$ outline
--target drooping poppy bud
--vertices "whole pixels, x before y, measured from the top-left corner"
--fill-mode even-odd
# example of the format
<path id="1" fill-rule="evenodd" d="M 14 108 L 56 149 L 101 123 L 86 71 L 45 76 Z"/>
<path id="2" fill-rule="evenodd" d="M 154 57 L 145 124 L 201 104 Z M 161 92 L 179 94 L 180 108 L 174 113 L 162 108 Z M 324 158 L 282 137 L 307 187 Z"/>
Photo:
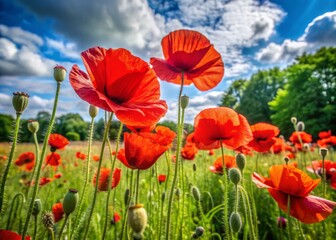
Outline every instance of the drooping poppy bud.
<path id="1" fill-rule="evenodd" d="M 32 133 L 37 133 L 39 129 L 39 122 L 34 120 L 29 120 L 27 126 L 28 130 Z"/>
<path id="2" fill-rule="evenodd" d="M 128 212 L 128 218 L 127 220 L 130 227 L 132 228 L 133 232 L 133 237 L 136 239 L 142 239 L 143 237 L 143 233 L 146 227 L 147 223 L 147 213 L 144 207 L 143 208 L 143 204 L 135 204 L 137 205 L 130 206 Z"/>
<path id="3" fill-rule="evenodd" d="M 201 199 L 201 195 L 199 190 L 196 186 L 192 186 L 191 190 L 192 194 L 192 195 L 196 201 L 200 201 Z"/>
<path id="4" fill-rule="evenodd" d="M 28 104 L 29 95 L 27 93 L 23 92 L 15 92 L 13 93 L 12 104 L 13 106 L 16 111 L 17 114 L 21 114 L 26 108 Z"/>
<path id="5" fill-rule="evenodd" d="M 228 173 L 229 177 L 230 180 L 236 185 L 240 182 L 241 178 L 241 171 L 240 173 L 239 169 L 235 168 L 230 168 Z"/>
<path id="6" fill-rule="evenodd" d="M 236 233 L 239 232 L 242 226 L 242 220 L 240 214 L 237 212 L 233 212 L 230 217 L 229 222 L 230 226 L 232 231 Z"/>
<path id="7" fill-rule="evenodd" d="M 320 154 L 324 159 L 328 153 L 328 149 L 326 148 L 321 148 L 320 150 Z"/>
<path id="8" fill-rule="evenodd" d="M 236 157 L 236 163 L 238 167 L 242 172 L 245 167 L 246 163 L 246 159 L 244 155 L 245 154 L 239 153 L 238 153 Z"/>
<path id="9" fill-rule="evenodd" d="M 69 189 L 69 190 L 65 197 L 64 196 L 63 205 L 63 209 L 65 214 L 68 215 L 74 211 L 77 205 L 78 201 L 78 190 L 74 189 Z"/>
<path id="10" fill-rule="evenodd" d="M 54 68 L 54 79 L 59 83 L 63 82 L 66 76 L 66 70 L 63 66 L 57 65 Z"/>
<path id="11" fill-rule="evenodd" d="M 35 199 L 32 211 L 32 215 L 35 216 L 36 216 L 41 212 L 42 208 L 42 204 L 40 199 Z"/>
<path id="12" fill-rule="evenodd" d="M 89 114 L 91 118 L 95 118 L 97 116 L 99 109 L 99 108 L 92 105 L 90 105 L 89 108 Z"/>
<path id="13" fill-rule="evenodd" d="M 292 117 L 291 120 L 291 121 L 293 124 L 297 124 L 297 118 L 296 117 Z"/>
<path id="14" fill-rule="evenodd" d="M 305 127 L 305 124 L 301 121 L 300 120 L 297 124 L 297 130 L 300 132 L 304 131 Z"/>

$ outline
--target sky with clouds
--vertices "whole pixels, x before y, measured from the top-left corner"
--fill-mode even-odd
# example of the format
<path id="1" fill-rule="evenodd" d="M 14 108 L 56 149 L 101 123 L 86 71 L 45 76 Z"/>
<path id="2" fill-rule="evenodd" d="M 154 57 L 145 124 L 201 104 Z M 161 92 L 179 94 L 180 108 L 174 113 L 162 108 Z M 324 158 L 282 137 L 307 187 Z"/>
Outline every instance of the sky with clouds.
<path id="1" fill-rule="evenodd" d="M 30 96 L 29 105 L 24 114 L 23 118 L 34 118 L 37 112 L 42 110 L 51 111 L 56 84 L 53 78 L 53 67 L 57 64 L 63 65 L 69 72 L 73 64 L 77 64 L 84 69 L 80 56 L 81 52 L 93 46 L 101 46 L 107 48 L 125 48 L 146 61 L 151 57 L 162 57 L 160 40 L 171 31 L 184 28 L 196 30 L 207 36 L 221 54 L 225 65 L 225 75 L 221 83 L 215 88 L 206 92 L 200 92 L 193 86 L 186 87 L 184 91 L 190 98 L 190 103 L 186 113 L 186 122 L 192 122 L 196 114 L 204 108 L 217 106 L 223 93 L 233 80 L 248 77 L 259 69 L 267 69 L 275 66 L 284 67 L 293 62 L 296 56 L 305 52 L 313 52 L 322 46 L 336 46 L 336 0 L 156 0 L 97 0 L 93 1 L 71 0 L 11 0 L 0 0 L 0 113 L 15 115 L 11 105 L 12 91 L 26 91 Z M 67 80 L 62 85 L 58 115 L 71 112 L 80 114 L 88 120 L 88 104 L 80 99 L 73 90 Z M 169 109 L 164 119 L 176 120 L 178 86 L 161 81 L 161 97 L 168 102 Z"/>

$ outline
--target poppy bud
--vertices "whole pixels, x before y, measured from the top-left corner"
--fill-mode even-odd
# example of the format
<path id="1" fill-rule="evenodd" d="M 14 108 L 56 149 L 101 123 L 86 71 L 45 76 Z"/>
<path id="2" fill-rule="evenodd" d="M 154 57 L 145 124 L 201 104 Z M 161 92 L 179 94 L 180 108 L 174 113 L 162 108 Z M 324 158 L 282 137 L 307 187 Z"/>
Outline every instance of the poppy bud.
<path id="1" fill-rule="evenodd" d="M 300 120 L 297 124 L 297 130 L 300 132 L 304 131 L 305 127 L 305 124 L 301 121 Z"/>
<path id="2" fill-rule="evenodd" d="M 28 104 L 29 95 L 27 93 L 23 92 L 15 92 L 13 93 L 12 104 L 13 106 L 16 111 L 17 114 L 21 114 L 26 108 Z"/>
<path id="3" fill-rule="evenodd" d="M 289 157 L 285 156 L 287 157 L 284 157 L 284 160 L 287 165 L 290 159 L 289 158 Z"/>
<path id="4" fill-rule="evenodd" d="M 201 199 L 201 195 L 199 190 L 196 186 L 192 186 L 191 191 L 193 196 L 196 201 L 200 201 Z"/>
<path id="5" fill-rule="evenodd" d="M 130 189 L 126 189 L 124 195 L 124 202 L 125 206 L 128 206 L 130 199 Z"/>
<path id="6" fill-rule="evenodd" d="M 36 216 L 41 212 L 42 208 L 42 204 L 40 199 L 35 199 L 32 211 L 32 215 L 35 216 Z"/>
<path id="7" fill-rule="evenodd" d="M 297 118 L 296 117 L 292 117 L 291 120 L 292 123 L 295 124 L 297 123 Z"/>
<path id="8" fill-rule="evenodd" d="M 161 201 L 164 202 L 165 201 L 166 193 L 164 191 L 161 196 Z"/>
<path id="9" fill-rule="evenodd" d="M 321 148 L 320 150 L 320 154 L 324 159 L 328 153 L 328 149 L 326 148 Z"/>
<path id="10" fill-rule="evenodd" d="M 89 108 L 89 114 L 91 118 L 95 118 L 97 116 L 99 109 L 99 108 L 92 105 L 90 105 Z"/>
<path id="11" fill-rule="evenodd" d="M 60 83 L 63 82 L 66 76 L 66 70 L 63 66 L 57 65 L 54 68 L 54 79 L 58 82 Z"/>
<path id="12" fill-rule="evenodd" d="M 229 222 L 231 229 L 234 233 L 235 233 L 239 232 L 242 226 L 242 220 L 240 214 L 237 212 L 233 212 L 230 217 Z"/>
<path id="13" fill-rule="evenodd" d="M 45 227 L 45 228 L 50 229 L 52 229 L 54 225 L 54 218 L 52 213 L 50 212 L 46 212 L 42 217 L 42 222 Z"/>
<path id="14" fill-rule="evenodd" d="M 193 171 L 196 172 L 197 168 L 197 167 L 196 163 L 193 163 Z"/>
<path id="15" fill-rule="evenodd" d="M 238 167 L 242 172 L 246 164 L 246 159 L 244 155 L 245 154 L 239 153 L 238 153 L 236 157 L 236 163 Z"/>
<path id="16" fill-rule="evenodd" d="M 182 109 L 186 109 L 188 105 L 189 101 L 189 97 L 185 95 L 183 95 L 180 100 L 181 106 Z"/>
<path id="17" fill-rule="evenodd" d="M 198 226 L 195 231 L 193 235 L 192 234 L 192 238 L 196 239 L 202 236 L 204 232 L 204 228 L 202 226 Z"/>
<path id="18" fill-rule="evenodd" d="M 28 123 L 27 127 L 30 132 L 32 133 L 36 133 L 39 129 L 39 122 L 34 120 L 29 120 Z"/>
<path id="19" fill-rule="evenodd" d="M 175 193 L 177 197 L 180 197 L 181 193 L 181 190 L 178 188 L 176 188 Z"/>
<path id="20" fill-rule="evenodd" d="M 278 228 L 285 229 L 287 224 L 287 219 L 283 217 L 278 217 L 277 224 Z"/>
<path id="21" fill-rule="evenodd" d="M 143 237 L 143 233 L 146 227 L 147 223 L 147 213 L 144 207 L 143 208 L 143 204 L 137 204 L 130 207 L 129 206 L 128 215 L 128 219 L 127 219 L 129 226 L 132 228 L 133 232 L 133 237 L 136 239 L 142 239 Z"/>
<path id="22" fill-rule="evenodd" d="M 305 151 L 309 151 L 310 149 L 310 147 L 308 143 L 304 143 L 306 144 L 303 144 L 303 147 Z"/>
<path id="23" fill-rule="evenodd" d="M 78 190 L 74 189 L 69 189 L 69 190 L 65 197 L 64 196 L 63 205 L 63 209 L 65 214 L 68 215 L 74 211 L 78 202 Z"/>
<path id="24" fill-rule="evenodd" d="M 240 182 L 241 178 L 241 174 L 239 170 L 240 169 L 234 168 L 230 168 L 228 173 L 229 177 L 230 180 L 236 185 Z"/>

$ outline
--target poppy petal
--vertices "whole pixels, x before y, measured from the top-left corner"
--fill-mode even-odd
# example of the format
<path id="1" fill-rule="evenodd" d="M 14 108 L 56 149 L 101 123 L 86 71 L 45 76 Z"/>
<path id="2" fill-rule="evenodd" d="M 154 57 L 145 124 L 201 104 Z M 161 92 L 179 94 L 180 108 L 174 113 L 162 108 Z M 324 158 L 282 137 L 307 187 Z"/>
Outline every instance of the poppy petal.
<path id="1" fill-rule="evenodd" d="M 258 188 L 274 188 L 274 185 L 271 179 L 269 178 L 265 178 L 254 172 L 252 176 L 252 181 L 256 184 Z"/>

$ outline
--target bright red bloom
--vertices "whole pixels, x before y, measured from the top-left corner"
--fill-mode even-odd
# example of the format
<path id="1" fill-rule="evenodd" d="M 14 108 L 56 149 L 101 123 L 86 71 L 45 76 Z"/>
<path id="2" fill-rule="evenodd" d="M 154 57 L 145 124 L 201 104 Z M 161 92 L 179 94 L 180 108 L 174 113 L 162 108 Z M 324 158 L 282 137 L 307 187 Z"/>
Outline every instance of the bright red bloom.
<path id="1" fill-rule="evenodd" d="M 163 38 L 161 44 L 165 60 L 157 58 L 151 58 L 150 61 L 158 77 L 162 80 L 181 85 L 182 77 L 182 71 L 184 74 L 184 80 L 183 85 L 189 85 L 194 82 L 195 87 L 202 91 L 205 91 L 214 88 L 222 80 L 224 73 L 224 65 L 221 56 L 207 38 L 199 32 L 190 30 L 178 30 L 168 34 L 168 35 Z"/>
<path id="2" fill-rule="evenodd" d="M 52 182 L 53 179 L 51 178 L 44 177 L 40 178 L 40 180 L 39 185 L 42 186 L 43 186 L 51 182 Z"/>
<path id="3" fill-rule="evenodd" d="M 86 154 L 83 153 L 78 151 L 77 153 L 76 151 L 76 158 L 83 160 L 87 159 L 86 158 Z"/>
<path id="4" fill-rule="evenodd" d="M 100 160 L 100 156 L 98 155 L 93 155 L 93 160 L 97 162 Z"/>
<path id="5" fill-rule="evenodd" d="M 49 138 L 48 143 L 50 146 L 52 150 L 50 151 L 54 151 L 58 149 L 62 149 L 69 144 L 69 143 L 68 139 L 61 135 L 56 133 L 52 134 L 50 134 Z"/>
<path id="6" fill-rule="evenodd" d="M 235 149 L 236 152 L 241 153 L 245 155 L 253 156 L 253 149 L 250 147 L 246 145 L 242 146 L 241 146 Z"/>
<path id="7" fill-rule="evenodd" d="M 163 140 L 167 142 L 162 142 L 162 144 L 166 145 L 170 145 L 173 141 L 176 136 L 176 133 L 168 128 L 169 127 L 162 126 L 158 126 L 155 128 L 155 132 L 159 135 L 163 136 L 164 137 Z"/>
<path id="8" fill-rule="evenodd" d="M 216 149 L 220 147 L 220 139 L 224 146 L 230 149 L 236 149 L 241 146 L 247 145 L 253 138 L 251 130 L 249 125 L 245 117 L 237 113 L 233 110 L 229 108 L 225 107 L 219 107 L 213 108 L 206 109 L 202 111 L 196 116 L 194 122 L 195 134 L 194 136 L 197 148 L 207 150 L 212 149 Z"/>
<path id="9" fill-rule="evenodd" d="M 317 145 L 320 147 L 327 147 L 336 145 L 336 136 L 329 136 L 331 137 L 321 139 L 317 141 Z"/>
<path id="10" fill-rule="evenodd" d="M 100 173 L 99 179 L 98 188 L 100 191 L 108 191 L 109 180 L 110 178 L 111 169 L 103 168 L 101 168 Z M 121 170 L 120 168 L 116 168 L 113 173 L 112 180 L 111 189 L 117 187 L 120 181 L 121 175 Z M 97 174 L 96 172 L 93 178 L 93 183 L 95 186 L 96 182 Z"/>
<path id="11" fill-rule="evenodd" d="M 157 177 L 160 184 L 166 181 L 166 175 L 160 174 L 161 175 L 157 175 L 159 176 Z"/>
<path id="12" fill-rule="evenodd" d="M 186 143 L 182 149 L 181 150 L 181 157 L 182 155 L 183 159 L 188 160 L 194 160 L 195 157 L 198 152 L 198 148 L 196 147 L 195 143 L 190 143 L 186 142 Z"/>
<path id="13" fill-rule="evenodd" d="M 58 179 L 62 177 L 62 173 L 56 173 L 54 176 L 55 179 Z"/>
<path id="14" fill-rule="evenodd" d="M 272 146 L 271 149 L 274 154 L 280 153 L 284 151 L 285 151 L 285 145 L 286 145 L 284 140 L 281 138 L 275 138 L 276 141 L 275 142 Z"/>
<path id="15" fill-rule="evenodd" d="M 331 137 L 331 130 L 327 130 L 329 131 L 323 131 L 318 133 L 319 138 L 322 139 L 328 138 Z"/>
<path id="16" fill-rule="evenodd" d="M 61 163 L 61 157 L 58 153 L 54 152 L 49 153 L 46 157 L 45 162 L 46 165 L 56 166 L 59 166 Z"/>
<path id="17" fill-rule="evenodd" d="M 311 143 L 312 141 L 312 136 L 309 134 L 305 132 L 293 132 L 289 139 L 292 143 L 296 144 L 300 144 L 299 136 L 300 136 L 303 143 Z"/>
<path id="18" fill-rule="evenodd" d="M 214 154 L 214 150 L 212 149 L 211 148 L 208 152 L 209 157 L 210 156 L 213 156 Z"/>
<path id="19" fill-rule="evenodd" d="M 268 152 L 272 146 L 276 141 L 275 137 L 280 133 L 279 129 L 275 126 L 267 123 L 255 123 L 257 124 L 251 125 L 251 129 L 253 136 L 253 138 L 248 145 L 248 146 L 254 148 L 252 149 L 258 152 Z"/>
<path id="20" fill-rule="evenodd" d="M 164 116 L 167 110 L 166 102 L 160 99 L 160 87 L 156 75 L 149 65 L 141 59 L 133 55 L 125 49 L 107 49 L 100 47 L 95 47 L 87 50 L 81 53 L 84 64 L 88 73 L 81 71 L 77 65 L 74 65 L 69 75 L 70 83 L 79 97 L 91 104 L 110 112 L 114 112 L 117 118 L 126 125 L 136 128 L 141 128 L 146 126 L 150 126 L 158 122 L 160 118 Z"/>
<path id="21" fill-rule="evenodd" d="M 223 164 L 222 156 L 221 156 L 217 158 L 212 166 L 209 167 L 210 171 L 211 171 L 217 174 L 223 174 Z M 234 156 L 224 155 L 224 158 L 225 168 L 228 169 L 235 167 L 237 167 L 235 158 Z"/>
<path id="22" fill-rule="evenodd" d="M 64 214 L 63 206 L 61 202 L 57 203 L 52 206 L 52 211 L 54 218 L 54 222 L 56 223 L 62 219 Z"/>
<path id="23" fill-rule="evenodd" d="M 290 196 L 290 215 L 296 218 L 300 221 L 307 224 L 320 222 L 328 217 L 332 213 L 333 209 L 336 205 L 336 203 L 325 199 L 310 195 L 309 194 L 319 183 L 321 179 L 314 180 L 301 170 L 289 165 L 275 165 L 270 168 L 270 178 L 265 178 L 253 172 L 252 181 L 260 188 L 267 188 L 272 197 L 276 200 L 280 208 L 285 212 L 287 212 L 287 204 L 288 196 Z"/>
<path id="24" fill-rule="evenodd" d="M 330 160 L 324 160 L 324 164 L 326 180 L 330 182 L 332 188 L 336 190 L 336 162 L 334 162 Z M 307 170 L 313 173 L 317 174 L 322 177 L 323 166 L 322 165 L 322 160 L 317 160 L 319 161 L 312 161 L 311 166 L 307 166 Z"/>
<path id="25" fill-rule="evenodd" d="M 123 164 L 129 168 L 134 169 L 139 169 L 143 170 L 147 169 L 152 166 L 163 153 L 171 147 L 172 141 L 171 137 L 166 137 L 156 133 L 124 133 L 124 140 L 125 148 L 124 147 L 125 154 L 125 158 L 118 158 Z M 170 139 L 171 141 L 167 141 Z"/>
<path id="26" fill-rule="evenodd" d="M 23 152 L 15 162 L 16 165 L 19 166 L 24 166 L 26 171 L 30 171 L 34 168 L 35 162 L 35 156 L 33 152 Z"/>
<path id="27" fill-rule="evenodd" d="M 6 230 L 0 229 L 0 239 L 7 240 L 21 240 L 22 238 L 23 237 L 19 234 L 15 232 L 8 230 Z M 31 238 L 30 236 L 26 236 L 25 238 L 26 240 L 30 240 Z"/>
<path id="28" fill-rule="evenodd" d="M 116 212 L 114 212 L 112 222 L 110 223 L 115 224 L 121 220 L 121 216 Z"/>

